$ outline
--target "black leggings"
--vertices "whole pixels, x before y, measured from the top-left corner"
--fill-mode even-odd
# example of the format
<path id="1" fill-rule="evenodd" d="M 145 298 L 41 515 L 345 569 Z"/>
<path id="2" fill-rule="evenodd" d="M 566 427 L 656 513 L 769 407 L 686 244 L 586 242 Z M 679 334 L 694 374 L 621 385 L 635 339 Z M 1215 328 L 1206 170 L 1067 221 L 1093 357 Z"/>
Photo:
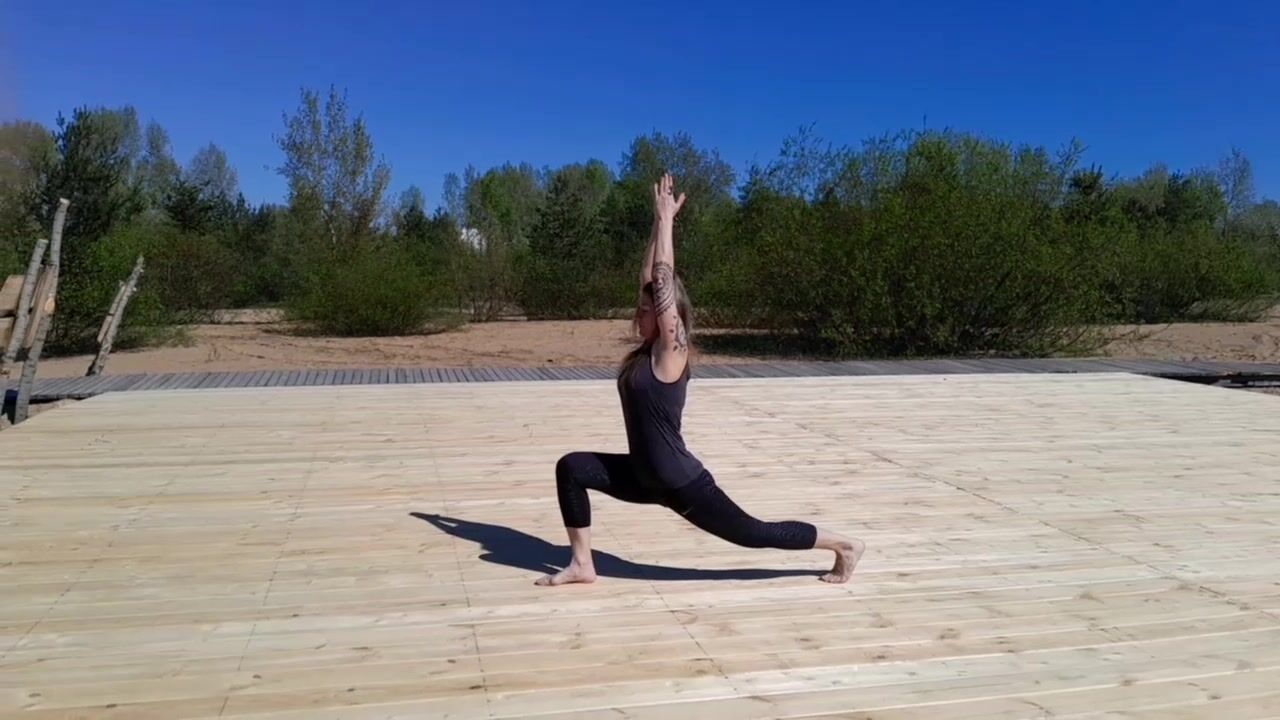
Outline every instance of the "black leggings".
<path id="1" fill-rule="evenodd" d="M 641 483 L 629 455 L 587 452 L 575 452 L 563 456 L 556 465 L 557 494 L 564 525 L 570 528 L 586 528 L 592 523 L 587 489 L 596 490 L 625 502 L 662 505 L 675 511 L 695 526 L 724 540 L 744 547 L 798 550 L 814 548 L 817 529 L 811 524 L 797 521 L 765 522 L 750 516 L 738 506 L 721 490 L 708 473 L 686 486 L 672 490 L 653 489 Z"/>

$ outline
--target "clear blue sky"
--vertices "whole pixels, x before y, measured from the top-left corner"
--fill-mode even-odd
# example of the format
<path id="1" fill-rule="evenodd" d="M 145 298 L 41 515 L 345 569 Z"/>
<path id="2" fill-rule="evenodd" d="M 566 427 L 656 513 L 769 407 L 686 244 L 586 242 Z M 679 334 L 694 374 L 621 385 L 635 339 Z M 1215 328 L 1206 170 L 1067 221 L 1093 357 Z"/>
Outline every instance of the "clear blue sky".
<path id="1" fill-rule="evenodd" d="M 1280 199 L 1280 3 L 1184 2 L 827 2 L 559 3 L 292 1 L 159 2 L 151 0 L 41 2 L 0 0 L 0 119 L 26 118 L 52 125 L 57 113 L 81 104 L 134 105 L 143 120 L 156 119 L 169 131 L 180 163 L 209 140 L 225 148 L 250 201 L 282 200 L 285 184 L 273 171 L 281 157 L 273 141 L 301 86 L 347 88 L 351 105 L 364 114 L 379 150 L 393 167 L 392 192 L 417 183 L 435 203 L 444 173 L 514 160 L 549 166 L 596 157 L 615 165 L 632 136 L 651 130 L 688 130 L 699 144 L 717 147 L 736 170 L 774 155 L 782 139 L 806 123 L 837 143 L 854 143 L 892 129 L 946 126 L 1054 148 L 1077 136 L 1090 148 L 1085 161 L 1100 163 L 1108 173 L 1135 174 L 1156 160 L 1183 169 L 1213 164 L 1235 144 L 1253 160 L 1258 194 Z"/>

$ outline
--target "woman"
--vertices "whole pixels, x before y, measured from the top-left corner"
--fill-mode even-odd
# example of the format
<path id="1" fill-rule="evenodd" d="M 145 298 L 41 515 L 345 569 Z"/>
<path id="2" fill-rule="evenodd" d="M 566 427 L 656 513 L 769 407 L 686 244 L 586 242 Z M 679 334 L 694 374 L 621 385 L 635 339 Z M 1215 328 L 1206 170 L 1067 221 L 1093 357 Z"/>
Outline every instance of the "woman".
<path id="1" fill-rule="evenodd" d="M 641 274 L 641 294 L 634 322 L 644 342 L 627 356 L 619 373 L 618 385 L 630 451 L 627 455 L 575 451 L 561 458 L 556 467 L 557 492 L 561 513 L 570 539 L 572 558 L 568 567 L 537 582 L 545 586 L 593 582 L 596 578 L 590 546 L 590 508 L 587 490 L 596 490 L 626 502 L 665 505 L 698 527 L 725 540 L 746 547 L 798 550 L 818 548 L 835 552 L 835 567 L 820 579 L 836 584 L 848 581 L 865 547 L 861 541 L 848 539 L 800 521 L 764 522 L 745 513 L 720 489 L 709 472 L 686 448 L 681 435 L 681 420 L 689 377 L 688 352 L 691 306 L 674 268 L 673 222 L 686 196 L 673 197 L 673 180 L 668 173 L 653 187 L 654 223 Z"/>

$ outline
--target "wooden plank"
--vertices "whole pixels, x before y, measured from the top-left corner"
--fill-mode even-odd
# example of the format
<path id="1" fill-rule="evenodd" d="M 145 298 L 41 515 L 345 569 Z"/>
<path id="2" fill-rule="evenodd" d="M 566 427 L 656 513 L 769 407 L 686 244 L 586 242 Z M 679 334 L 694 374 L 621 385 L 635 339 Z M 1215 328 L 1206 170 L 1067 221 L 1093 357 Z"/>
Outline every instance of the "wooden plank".
<path id="1" fill-rule="evenodd" d="M 1273 551 L 1280 500 L 1274 491 L 1280 404 L 1262 395 L 1108 373 L 807 378 L 780 382 L 729 379 L 691 385 L 685 436 L 741 507 L 764 518 L 799 519 L 865 538 L 869 549 L 851 583 L 833 587 L 814 580 L 830 563 L 823 553 L 744 548 L 705 534 L 670 512 L 592 495 L 599 581 L 590 588 L 535 589 L 531 578 L 567 559 L 550 470 L 570 448 L 626 448 L 612 383 L 417 384 L 361 388 L 334 402 L 332 387 L 174 393 L 114 392 L 52 412 L 4 437 L 0 490 L 13 510 L 5 516 L 0 614 L 0 716 L 493 717 L 517 716 L 675 718 L 865 716 L 894 719 L 1064 717 L 1110 712 L 1136 717 L 1275 716 L 1280 660 L 1280 562 Z M 146 385 L 158 376 L 43 381 Z M 540 367 L 514 375 L 556 375 Z"/>
<path id="2" fill-rule="evenodd" d="M 102 386 L 102 381 L 82 378 L 75 378 L 59 385 L 54 392 L 45 397 L 71 398 L 80 399 L 94 396 L 99 393 Z"/>
<path id="3" fill-rule="evenodd" d="M 146 375 L 136 374 L 125 374 L 113 376 L 113 380 L 109 386 L 109 391 L 114 392 L 118 392 L 129 391 L 144 379 Z"/>
<path id="4" fill-rule="evenodd" d="M 71 377 L 66 378 L 58 378 L 41 380 L 37 381 L 32 393 L 32 397 L 44 397 L 55 396 L 61 393 L 62 389 L 75 383 L 81 378 Z"/>
<path id="5" fill-rule="evenodd" d="M 24 280 L 24 275 L 10 275 L 5 278 L 0 288 L 0 318 L 11 317 L 16 314 Z"/>
<path id="6" fill-rule="evenodd" d="M 18 313 L 18 301 L 22 295 L 23 275 L 9 275 L 0 286 L 0 318 L 10 318 Z"/>
<path id="7" fill-rule="evenodd" d="M 170 380 L 164 383 L 160 388 L 165 390 L 174 389 L 199 389 L 204 383 L 211 382 L 213 373 L 209 372 L 191 372 L 189 373 L 178 373 L 172 374 Z"/>
<path id="8" fill-rule="evenodd" d="M 240 374 L 236 372 L 222 371 L 211 373 L 206 383 L 201 387 L 204 389 L 220 389 L 226 387 Z"/>
<path id="9" fill-rule="evenodd" d="M 68 386 L 61 392 L 67 397 L 82 399 L 95 396 L 102 393 L 107 385 L 111 382 L 113 378 L 101 376 L 96 376 L 89 378 L 84 378 L 79 382 Z"/>
<path id="10" fill-rule="evenodd" d="M 155 388 L 166 376 L 162 374 L 149 374 L 134 386 L 133 390 L 138 391 L 143 391 Z"/>
<path id="11" fill-rule="evenodd" d="M 237 371 L 239 372 L 230 373 L 230 377 L 227 383 L 222 387 L 233 388 L 239 388 L 250 387 L 256 373 L 249 371 Z"/>
<path id="12" fill-rule="evenodd" d="M 15 318 L 11 316 L 9 317 L 0 317 L 0 348 L 7 345 L 15 327 Z"/>
<path id="13" fill-rule="evenodd" d="M 32 347 L 42 319 L 53 312 L 56 300 L 53 296 L 55 289 L 54 274 L 47 265 L 40 269 L 32 296 L 31 308 L 24 338 L 19 347 L 26 348 Z"/>
<path id="14" fill-rule="evenodd" d="M 0 337 L 4 337 L 4 342 L 0 346 L 0 370 L 15 362 L 23 339 L 25 339 L 27 324 L 31 317 L 31 304 L 36 287 L 36 281 L 49 241 L 40 238 L 34 245 L 28 260 L 28 265 L 19 287 L 19 294 L 12 311 L 0 314 L 13 315 L 14 321 L 5 332 L 0 332 Z M 53 258 L 53 263 L 58 265 L 58 258 Z"/>
<path id="15" fill-rule="evenodd" d="M 762 365 L 768 369 L 772 377 L 801 377 L 800 370 L 794 364 L 789 362 L 778 361 L 774 362 L 762 363 Z"/>
<path id="16" fill-rule="evenodd" d="M 696 364 L 691 372 L 691 378 L 703 378 L 716 379 L 726 377 L 722 367 L 714 364 Z"/>

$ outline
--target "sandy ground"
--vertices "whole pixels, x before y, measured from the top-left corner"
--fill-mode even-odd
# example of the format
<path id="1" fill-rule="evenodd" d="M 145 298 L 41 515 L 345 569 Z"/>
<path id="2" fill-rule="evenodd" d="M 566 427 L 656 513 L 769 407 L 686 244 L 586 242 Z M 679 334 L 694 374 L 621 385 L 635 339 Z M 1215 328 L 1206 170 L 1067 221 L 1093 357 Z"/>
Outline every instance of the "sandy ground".
<path id="1" fill-rule="evenodd" d="M 517 320 L 469 325 L 440 334 L 384 338 L 334 338 L 299 335 L 286 326 L 261 313 L 237 313 L 218 317 L 220 324 L 197 325 L 190 328 L 191 345 L 115 352 L 106 367 L 111 374 L 296 369 L 399 367 L 524 367 L 544 365 L 613 365 L 632 345 L 628 321 L 614 320 L 528 322 Z M 1116 358 L 1280 362 L 1280 311 L 1264 323 L 1215 323 L 1115 328 L 1114 339 L 1101 354 Z M 44 360 L 39 369 L 40 377 L 64 377 L 82 375 L 92 359 L 88 355 Z M 702 362 L 748 362 L 762 358 L 700 352 L 696 359 Z"/>
<path id="2" fill-rule="evenodd" d="M 1280 308 L 1276 308 L 1266 321 L 1251 323 L 1195 323 L 1148 326 L 1123 326 L 1112 329 L 1113 340 L 1103 351 L 1109 357 L 1131 359 L 1145 359 L 1261 362 L 1280 363 Z"/>
<path id="3" fill-rule="evenodd" d="M 617 363 L 633 345 L 628 321 L 601 320 L 597 321 L 547 322 L 504 321 L 469 325 L 433 335 L 378 338 L 311 337 L 292 333 L 288 327 L 279 323 L 257 324 L 199 325 L 189 327 L 192 345 L 185 347 L 164 347 L 112 353 L 106 369 L 113 374 L 131 373 L 394 367 L 525 367 L 541 365 L 609 365 Z M 92 358 L 86 355 L 45 360 L 39 366 L 40 377 L 60 377 L 83 374 Z M 700 353 L 700 362 L 742 362 L 744 358 Z"/>

